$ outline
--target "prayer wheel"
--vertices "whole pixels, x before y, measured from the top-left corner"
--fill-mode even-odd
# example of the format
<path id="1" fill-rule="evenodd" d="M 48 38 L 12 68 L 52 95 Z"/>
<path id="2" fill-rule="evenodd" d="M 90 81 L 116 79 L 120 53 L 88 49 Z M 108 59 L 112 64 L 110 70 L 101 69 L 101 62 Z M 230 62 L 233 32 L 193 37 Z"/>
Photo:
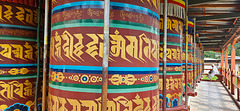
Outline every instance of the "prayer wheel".
<path id="1" fill-rule="evenodd" d="M 166 72 L 166 104 L 167 108 L 171 108 L 176 107 L 182 105 L 182 53 L 182 39 L 183 25 L 183 21 L 185 17 L 185 1 L 183 0 L 168 0 L 167 29 L 167 49 L 166 57 L 167 55 Z M 163 103 L 163 84 L 162 78 L 163 72 L 163 37 L 162 37 L 160 39 L 160 56 L 159 61 L 160 59 L 159 66 L 159 89 L 160 107 L 162 107 Z M 161 15 L 160 24 L 163 24 L 163 9 L 161 9 Z M 160 33 L 161 37 L 163 34 L 163 27 L 164 26 L 160 25 Z M 161 7 L 163 5 L 162 1 L 161 3 Z"/>
<path id="2" fill-rule="evenodd" d="M 195 56 L 195 58 L 192 58 L 195 59 L 195 63 L 194 60 L 192 61 L 194 62 L 193 65 L 194 66 L 193 69 L 193 74 L 195 78 L 192 79 L 195 79 L 195 83 L 197 83 L 197 62 L 198 64 L 197 57 L 198 59 L 197 54 L 197 46 L 198 44 L 196 43 L 200 41 L 198 40 L 199 38 L 198 39 L 199 35 L 198 32 L 195 32 L 195 45 L 193 42 L 193 48 L 196 49 L 192 51 L 196 54 L 192 56 Z"/>
<path id="3" fill-rule="evenodd" d="M 192 51 L 195 51 L 195 63 L 193 63 L 194 67 L 193 69 L 193 73 L 195 78 L 192 79 L 195 79 L 195 83 L 197 80 L 197 61 L 198 63 L 197 58 L 198 58 L 197 55 L 197 44 L 196 46 L 197 43 L 194 44 L 196 45 L 192 46 L 195 47 L 195 50 Z"/>
<path id="4" fill-rule="evenodd" d="M 201 56 L 200 69 L 201 69 L 200 73 L 200 77 L 202 73 L 203 75 L 204 71 L 204 53 L 202 45 L 200 45 L 200 47 L 201 53 L 200 51 Z"/>
<path id="5" fill-rule="evenodd" d="M 38 12 L 36 4 L 37 0 L 1 0 L 0 3 L 0 93 L 0 110 L 9 111 L 33 111 L 34 105 L 34 100 L 36 83 L 37 71 L 37 34 L 38 16 Z"/>
<path id="6" fill-rule="evenodd" d="M 188 41 L 187 48 L 188 46 L 187 57 L 187 83 L 188 83 L 187 86 L 189 89 L 190 90 L 191 90 L 191 86 L 193 81 L 193 35 L 194 27 L 193 20 L 189 18 L 188 19 Z M 182 64 L 183 66 L 183 80 L 185 81 L 185 76 L 184 78 L 185 74 L 185 60 L 186 60 L 185 56 L 186 52 L 185 50 L 186 38 L 185 40 L 186 35 L 184 34 L 183 39 L 183 56 L 182 54 L 183 58 Z M 183 83 L 184 91 L 185 89 L 185 83 L 184 81 Z M 183 33 L 186 33 L 185 32 L 185 27 L 184 25 L 184 29 Z"/>
<path id="7" fill-rule="evenodd" d="M 198 81 L 200 78 L 199 74 L 200 75 L 199 71 L 200 73 L 200 52 L 199 45 L 197 43 L 196 50 L 196 62 L 197 60 L 196 65 L 197 77 Z"/>
<path id="8" fill-rule="evenodd" d="M 100 0 L 89 1 L 77 0 L 53 0 L 51 13 L 52 13 L 51 41 L 50 45 L 49 88 L 48 111 L 59 111 L 63 110 L 80 111 L 101 111 L 102 79 L 102 70 L 103 48 L 104 1 Z M 111 0 L 110 7 L 109 53 L 108 82 L 107 107 L 109 111 L 138 111 L 142 110 L 157 111 L 159 110 L 159 95 L 158 91 L 159 69 L 159 42 L 160 1 L 156 3 L 156 0 L 133 0 L 129 1 L 115 0 Z"/>

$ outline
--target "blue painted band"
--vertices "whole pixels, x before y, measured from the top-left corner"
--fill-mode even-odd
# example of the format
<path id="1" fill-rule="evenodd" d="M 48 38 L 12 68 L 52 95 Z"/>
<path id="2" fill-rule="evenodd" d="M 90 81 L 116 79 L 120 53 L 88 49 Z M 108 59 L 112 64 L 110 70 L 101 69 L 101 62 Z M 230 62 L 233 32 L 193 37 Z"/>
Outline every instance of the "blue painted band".
<path id="1" fill-rule="evenodd" d="M 0 67 L 11 67 L 14 66 L 12 67 L 25 66 L 37 66 L 37 64 L 0 64 Z"/>
<path id="2" fill-rule="evenodd" d="M 79 70 L 77 69 L 86 70 L 97 70 L 102 71 L 102 66 L 88 66 L 72 65 L 51 65 L 50 63 L 49 67 L 53 69 L 72 69 Z M 157 70 L 160 68 L 156 67 L 110 67 L 109 66 L 108 71 L 152 71 Z"/>
<path id="3" fill-rule="evenodd" d="M 51 71 L 69 73 L 78 73 L 93 74 L 102 74 L 102 71 L 88 70 L 79 70 L 65 69 L 54 69 L 50 68 Z M 137 74 L 155 74 L 159 72 L 157 71 L 108 71 L 109 74 L 118 74 L 122 75 L 127 74 L 134 74 L 132 75 Z"/>
<path id="4" fill-rule="evenodd" d="M 192 44 L 188 44 L 188 46 L 192 46 Z M 185 46 L 185 43 L 183 43 L 181 44 Z"/>
<path id="5" fill-rule="evenodd" d="M 26 26 L 16 25 L 4 24 L 0 24 L 0 28 L 14 29 L 19 29 L 32 30 L 36 31 L 38 29 L 36 27 L 32 27 Z"/>
<path id="6" fill-rule="evenodd" d="M 166 63 L 167 66 L 182 66 L 182 64 L 180 63 Z M 163 63 L 159 63 L 159 66 L 163 66 Z"/>
<path id="7" fill-rule="evenodd" d="M 77 2 L 74 2 L 61 5 L 54 7 L 52 11 L 53 14 L 64 11 L 68 10 L 77 9 L 94 8 L 99 8 L 103 9 L 104 7 L 104 1 L 81 1 Z M 157 18 L 155 19 L 160 20 L 160 16 L 155 12 L 147 8 L 135 5 L 123 3 L 115 2 L 110 2 L 110 9 L 117 10 L 121 10 L 135 12 L 140 13 L 151 16 L 154 18 Z"/>
<path id="8" fill-rule="evenodd" d="M 167 36 L 170 37 L 175 37 L 182 38 L 182 36 L 177 34 L 167 33 Z M 160 33 L 160 35 L 163 35 L 163 33 Z"/>
<path id="9" fill-rule="evenodd" d="M 102 67 L 100 66 L 82 66 L 66 65 L 51 65 L 49 66 L 51 71 L 61 72 L 76 73 L 80 73 L 97 74 L 102 74 Z M 109 74 L 153 74 L 158 73 L 159 67 L 109 67 L 108 70 Z"/>
<path id="10" fill-rule="evenodd" d="M 187 63 L 187 65 L 194 65 L 191 63 Z M 185 65 L 185 63 L 182 63 L 182 65 Z"/>

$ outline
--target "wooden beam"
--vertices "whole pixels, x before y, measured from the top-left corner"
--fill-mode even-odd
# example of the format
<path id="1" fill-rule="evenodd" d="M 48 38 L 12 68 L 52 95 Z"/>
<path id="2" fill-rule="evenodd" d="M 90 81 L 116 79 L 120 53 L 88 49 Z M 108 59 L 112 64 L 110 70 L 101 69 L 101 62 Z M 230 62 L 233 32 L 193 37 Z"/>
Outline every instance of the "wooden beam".
<path id="1" fill-rule="evenodd" d="M 222 37 L 217 37 L 219 38 L 203 38 L 199 39 L 202 41 L 207 40 L 224 40 L 226 38 Z"/>
<path id="2" fill-rule="evenodd" d="M 214 40 L 211 39 L 207 40 L 202 40 L 201 38 L 201 43 L 208 43 L 215 42 L 219 42 L 224 41 L 222 39 Z"/>
<path id="3" fill-rule="evenodd" d="M 222 47 L 223 50 L 231 41 L 232 40 L 238 36 L 235 36 L 240 34 L 238 34 L 240 30 L 240 26 L 239 26 L 231 37 L 226 41 Z"/>
<path id="4" fill-rule="evenodd" d="M 209 31 L 204 30 L 206 31 L 201 30 L 203 31 L 196 30 L 199 32 L 197 33 L 206 34 L 215 34 L 223 32 L 223 31 L 220 32 L 216 30 L 217 31 L 212 30 L 211 32 Z M 224 30 L 223 28 L 222 30 Z"/>
<path id="5" fill-rule="evenodd" d="M 214 38 L 218 39 L 217 38 L 224 40 L 227 39 L 223 37 L 225 36 L 219 36 L 217 37 L 198 37 L 202 40 L 203 39 L 216 39 Z M 222 39 L 223 38 L 225 39 Z"/>
<path id="6" fill-rule="evenodd" d="M 226 13 L 228 14 L 223 14 L 211 16 L 205 16 L 196 18 L 196 21 L 202 21 L 213 20 L 226 19 L 236 18 L 240 17 L 240 13 Z"/>
<path id="7" fill-rule="evenodd" d="M 220 49 L 219 45 L 205 45 L 204 47 L 204 51 L 221 51 L 221 47 Z"/>
<path id="8" fill-rule="evenodd" d="M 238 7 L 240 6 L 240 4 L 204 4 L 200 5 L 194 5 L 188 7 L 190 8 L 225 8 Z M 190 0 L 193 1 L 203 1 L 201 0 Z M 213 0 L 209 0 L 211 1 Z"/>
<path id="9" fill-rule="evenodd" d="M 221 22 L 231 22 L 232 24 L 233 20 L 208 20 L 208 21 Z"/>
<path id="10" fill-rule="evenodd" d="M 223 32 L 225 33 L 221 33 L 207 34 L 199 34 L 199 37 L 210 37 L 223 36 L 227 35 L 229 33 Z"/>
<path id="11" fill-rule="evenodd" d="M 209 46 L 218 45 L 218 43 L 203 43 L 205 44 L 202 43 L 203 46 L 206 47 L 204 46 Z"/>
<path id="12" fill-rule="evenodd" d="M 220 43 L 218 42 L 213 42 L 205 41 L 200 43 L 202 43 L 202 45 L 214 44 L 218 45 Z"/>
<path id="13" fill-rule="evenodd" d="M 200 23 L 196 23 L 197 26 L 218 26 L 220 24 L 208 24 Z"/>
<path id="14" fill-rule="evenodd" d="M 219 48 L 205 48 L 204 46 L 204 51 L 215 51 L 220 52 L 221 49 Z"/>
<path id="15" fill-rule="evenodd" d="M 220 26 L 206 27 L 197 27 L 197 31 L 201 31 L 210 30 L 216 30 L 227 29 L 234 28 L 234 25 L 218 25 Z"/>
<path id="16" fill-rule="evenodd" d="M 222 49 L 214 48 L 215 49 L 207 48 L 205 50 L 205 47 L 204 47 L 204 51 L 211 51 L 220 52 L 221 50 Z"/>
<path id="17" fill-rule="evenodd" d="M 225 13 L 197 13 L 191 12 L 193 13 L 188 13 L 188 15 L 197 16 L 197 15 L 202 16 L 209 16 L 221 14 L 227 14 Z"/>
<path id="18" fill-rule="evenodd" d="M 221 35 L 217 35 L 219 36 L 200 36 L 198 37 L 202 40 L 203 39 L 210 39 L 217 38 L 215 39 L 219 38 L 223 38 L 226 39 L 225 36 Z"/>
<path id="19" fill-rule="evenodd" d="M 236 18 L 233 24 L 236 26 L 234 27 L 238 27 L 229 31 L 231 32 L 227 35 L 224 37 L 226 38 L 222 45 L 223 47 L 221 48 L 224 48 L 227 44 L 227 42 L 230 42 L 235 38 L 236 34 L 237 36 L 240 30 L 239 31 L 240 26 L 239 28 L 240 24 L 240 19 L 238 18 Z"/>
<path id="20" fill-rule="evenodd" d="M 208 3 L 220 1 L 218 0 L 189 0 L 188 5 L 189 3 L 189 7 L 197 5 L 199 5 Z"/>
<path id="21" fill-rule="evenodd" d="M 207 46 L 203 47 L 206 49 L 207 48 L 220 48 L 219 45 L 214 45 L 212 46 Z"/>

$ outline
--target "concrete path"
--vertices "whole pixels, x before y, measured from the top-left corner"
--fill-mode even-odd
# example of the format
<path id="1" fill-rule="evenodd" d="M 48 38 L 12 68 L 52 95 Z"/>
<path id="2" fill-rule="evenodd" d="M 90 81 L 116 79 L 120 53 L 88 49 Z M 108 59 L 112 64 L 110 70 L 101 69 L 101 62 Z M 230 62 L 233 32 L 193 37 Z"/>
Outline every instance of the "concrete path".
<path id="1" fill-rule="evenodd" d="M 196 90 L 198 95 L 195 97 L 191 97 L 190 101 L 190 105 L 191 111 L 240 111 L 235 104 L 231 98 L 228 94 L 227 92 L 220 82 L 215 82 L 201 81 L 200 85 L 198 82 L 198 86 Z"/>

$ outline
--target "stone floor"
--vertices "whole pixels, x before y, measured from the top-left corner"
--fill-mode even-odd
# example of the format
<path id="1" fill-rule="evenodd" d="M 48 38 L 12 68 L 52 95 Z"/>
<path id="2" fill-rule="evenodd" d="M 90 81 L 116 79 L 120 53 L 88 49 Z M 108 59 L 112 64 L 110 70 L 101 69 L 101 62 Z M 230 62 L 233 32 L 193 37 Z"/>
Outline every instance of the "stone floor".
<path id="1" fill-rule="evenodd" d="M 201 82 L 198 86 L 196 90 L 198 95 L 195 97 L 191 97 L 190 101 L 190 105 L 191 111 L 240 111 L 235 104 L 231 98 L 228 94 L 227 92 L 220 82 L 215 82 L 201 81 Z"/>

